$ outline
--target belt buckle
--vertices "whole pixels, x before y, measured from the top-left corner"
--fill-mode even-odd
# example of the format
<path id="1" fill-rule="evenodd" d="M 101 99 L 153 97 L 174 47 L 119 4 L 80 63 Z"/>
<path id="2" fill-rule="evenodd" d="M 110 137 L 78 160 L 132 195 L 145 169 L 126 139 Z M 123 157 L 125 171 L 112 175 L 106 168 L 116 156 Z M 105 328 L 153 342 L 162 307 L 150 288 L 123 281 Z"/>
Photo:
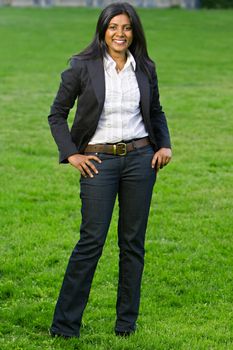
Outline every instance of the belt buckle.
<path id="1" fill-rule="evenodd" d="M 116 155 L 123 156 L 127 154 L 127 149 L 126 145 L 127 147 L 126 143 L 121 142 L 119 143 L 115 144 L 117 145 L 113 145 L 114 155 Z"/>

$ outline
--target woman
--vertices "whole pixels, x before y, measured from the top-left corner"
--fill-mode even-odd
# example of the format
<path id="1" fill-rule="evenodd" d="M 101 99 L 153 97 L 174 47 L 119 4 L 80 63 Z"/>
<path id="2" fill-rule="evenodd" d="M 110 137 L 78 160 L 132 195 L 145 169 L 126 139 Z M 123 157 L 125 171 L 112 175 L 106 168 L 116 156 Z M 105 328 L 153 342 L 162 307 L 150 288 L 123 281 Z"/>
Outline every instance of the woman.
<path id="1" fill-rule="evenodd" d="M 157 81 L 154 64 L 148 56 L 144 34 L 140 20 L 133 7 L 127 3 L 113 3 L 105 8 L 100 15 L 93 41 L 84 51 L 72 58 L 70 68 L 63 72 L 60 87 L 51 109 L 49 122 L 53 136 L 58 146 L 61 163 L 69 163 L 81 172 L 80 187 L 82 206 L 82 220 L 80 230 L 80 239 L 71 255 L 55 310 L 53 322 L 50 331 L 52 336 L 79 337 L 82 316 L 87 302 L 95 270 L 103 248 L 109 226 L 117 194 L 119 203 L 118 242 L 120 252 L 119 257 L 119 279 L 116 309 L 117 313 L 115 328 L 115 334 L 119 336 L 128 336 L 135 331 L 139 308 L 141 280 L 144 262 L 144 240 L 152 193 L 157 171 L 167 164 L 171 158 L 170 138 L 165 116 L 160 105 Z M 77 98 L 78 105 L 73 125 L 70 132 L 67 123 L 67 117 Z"/>

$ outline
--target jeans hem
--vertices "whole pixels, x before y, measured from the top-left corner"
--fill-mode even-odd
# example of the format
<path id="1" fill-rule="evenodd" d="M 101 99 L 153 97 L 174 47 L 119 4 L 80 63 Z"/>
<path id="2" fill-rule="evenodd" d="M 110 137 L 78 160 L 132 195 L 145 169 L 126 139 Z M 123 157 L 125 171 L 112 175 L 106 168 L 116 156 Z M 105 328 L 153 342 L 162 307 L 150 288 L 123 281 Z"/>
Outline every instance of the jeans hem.
<path id="1" fill-rule="evenodd" d="M 70 338 L 73 337 L 79 338 L 80 336 L 80 334 L 78 333 L 70 333 L 64 332 L 54 328 L 50 328 L 49 332 L 51 336 L 58 336 Z"/>

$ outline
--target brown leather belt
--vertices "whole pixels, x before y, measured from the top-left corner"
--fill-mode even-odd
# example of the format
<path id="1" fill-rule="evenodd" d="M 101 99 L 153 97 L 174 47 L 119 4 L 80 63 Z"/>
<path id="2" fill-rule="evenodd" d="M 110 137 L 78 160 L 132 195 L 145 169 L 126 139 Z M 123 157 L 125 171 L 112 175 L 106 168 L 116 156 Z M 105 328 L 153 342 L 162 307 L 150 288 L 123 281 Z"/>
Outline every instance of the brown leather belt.
<path id="1" fill-rule="evenodd" d="M 140 148 L 150 144 L 149 138 L 147 137 L 140 139 L 131 141 L 126 143 L 125 142 L 121 142 L 114 144 L 102 144 L 88 145 L 85 150 L 84 153 L 94 152 L 95 153 L 104 153 L 108 154 L 115 155 L 123 156 L 132 151 L 138 148 Z"/>

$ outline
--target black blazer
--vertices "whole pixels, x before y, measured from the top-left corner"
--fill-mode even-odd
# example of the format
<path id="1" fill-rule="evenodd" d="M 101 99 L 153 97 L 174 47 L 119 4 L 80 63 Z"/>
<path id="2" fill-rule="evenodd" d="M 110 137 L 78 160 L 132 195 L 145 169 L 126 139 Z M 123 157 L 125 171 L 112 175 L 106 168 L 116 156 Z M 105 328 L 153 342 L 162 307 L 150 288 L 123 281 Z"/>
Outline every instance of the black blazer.
<path id="1" fill-rule="evenodd" d="M 85 60 L 75 56 L 71 61 L 70 68 L 64 71 L 61 75 L 61 83 L 55 99 L 53 103 L 49 117 L 48 116 L 52 134 L 58 147 L 60 154 L 59 158 L 61 163 L 68 163 L 67 159 L 70 155 L 83 152 L 96 130 L 101 113 L 104 105 L 105 93 L 105 83 L 103 63 L 101 58 Z M 151 74 L 150 79 L 137 65 L 135 72 L 139 87 L 141 100 L 140 101 L 141 111 L 145 126 L 155 150 L 164 147 L 171 148 L 170 138 L 165 115 L 160 104 L 158 86 L 155 70 L 151 67 L 148 68 Z M 78 103 L 73 124 L 70 131 L 68 125 L 67 120 L 70 109 L 74 106 L 75 101 L 78 97 Z"/>

